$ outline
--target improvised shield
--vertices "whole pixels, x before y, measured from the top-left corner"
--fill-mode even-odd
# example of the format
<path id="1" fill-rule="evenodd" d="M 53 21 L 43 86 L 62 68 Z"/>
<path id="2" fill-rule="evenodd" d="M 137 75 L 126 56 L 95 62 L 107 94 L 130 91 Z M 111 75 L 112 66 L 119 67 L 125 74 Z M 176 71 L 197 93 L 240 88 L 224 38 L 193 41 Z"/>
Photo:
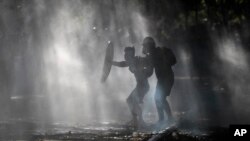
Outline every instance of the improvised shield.
<path id="1" fill-rule="evenodd" d="M 106 51 L 104 62 L 102 75 L 101 82 L 105 82 L 111 70 L 114 53 L 114 49 L 113 44 L 112 42 L 109 42 L 107 46 Z"/>

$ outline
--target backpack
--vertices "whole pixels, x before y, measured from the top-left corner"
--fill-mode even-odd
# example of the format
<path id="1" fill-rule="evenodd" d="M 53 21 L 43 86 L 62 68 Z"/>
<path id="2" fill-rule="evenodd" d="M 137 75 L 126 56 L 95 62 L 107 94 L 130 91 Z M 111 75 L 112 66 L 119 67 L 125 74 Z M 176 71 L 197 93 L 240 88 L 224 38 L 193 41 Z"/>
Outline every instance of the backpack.
<path id="1" fill-rule="evenodd" d="M 166 63 L 167 64 L 171 66 L 175 65 L 177 62 L 176 58 L 172 50 L 168 48 L 164 47 L 162 48 L 162 52 L 164 56 L 164 60 Z"/>

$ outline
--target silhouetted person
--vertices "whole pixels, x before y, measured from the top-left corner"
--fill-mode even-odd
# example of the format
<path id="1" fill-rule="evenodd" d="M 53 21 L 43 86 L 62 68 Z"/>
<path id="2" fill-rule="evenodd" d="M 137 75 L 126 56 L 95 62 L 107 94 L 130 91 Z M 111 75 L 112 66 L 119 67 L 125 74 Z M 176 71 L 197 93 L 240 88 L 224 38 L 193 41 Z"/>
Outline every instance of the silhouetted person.
<path id="1" fill-rule="evenodd" d="M 134 74 L 137 83 L 135 88 L 131 93 L 127 99 L 127 102 L 133 117 L 131 123 L 137 126 L 139 121 L 139 125 L 144 125 L 144 121 L 143 121 L 141 105 L 142 105 L 144 96 L 148 92 L 149 88 L 148 77 L 150 77 L 152 75 L 153 71 L 153 67 L 150 66 L 150 63 L 148 63 L 147 58 L 144 57 L 144 58 L 136 56 L 135 55 L 135 51 L 134 47 L 126 47 L 124 51 L 125 51 L 124 57 L 125 59 L 125 61 L 118 62 L 114 61 L 113 60 L 112 64 L 119 67 L 129 67 L 129 70 Z"/>
<path id="2" fill-rule="evenodd" d="M 157 83 L 155 95 L 155 101 L 159 119 L 158 123 L 160 124 L 164 123 L 164 111 L 168 117 L 168 121 L 171 122 L 173 118 L 172 115 L 171 109 L 166 98 L 166 97 L 170 95 L 171 89 L 174 83 L 174 73 L 172 69 L 172 65 L 176 64 L 176 59 L 173 53 L 170 49 L 166 48 L 162 48 L 156 47 L 155 40 L 151 37 L 146 37 L 143 42 L 143 53 L 147 55 L 148 59 L 149 57 L 152 63 L 155 70 L 155 73 L 158 80 Z"/>

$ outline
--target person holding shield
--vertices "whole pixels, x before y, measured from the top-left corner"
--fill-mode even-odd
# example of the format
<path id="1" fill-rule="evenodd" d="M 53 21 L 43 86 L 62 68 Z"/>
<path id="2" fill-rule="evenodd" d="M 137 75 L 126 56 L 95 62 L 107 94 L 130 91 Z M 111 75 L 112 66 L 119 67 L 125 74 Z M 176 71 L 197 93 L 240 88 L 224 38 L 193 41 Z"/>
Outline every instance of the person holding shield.
<path id="1" fill-rule="evenodd" d="M 118 62 L 116 61 L 112 61 L 112 65 L 120 67 L 129 67 L 130 73 L 131 71 L 134 75 L 137 83 L 136 86 L 127 99 L 127 103 L 129 107 L 133 117 L 131 121 L 130 120 L 130 124 L 134 124 L 136 127 L 145 125 L 145 123 L 143 120 L 142 113 L 142 109 L 141 107 L 143 103 L 143 99 L 146 94 L 149 90 L 149 87 L 148 78 L 152 75 L 153 71 L 153 67 L 152 67 L 147 59 L 147 57 L 143 57 L 135 56 L 135 48 L 133 47 L 126 47 L 124 51 L 125 53 L 124 55 L 125 61 Z"/>

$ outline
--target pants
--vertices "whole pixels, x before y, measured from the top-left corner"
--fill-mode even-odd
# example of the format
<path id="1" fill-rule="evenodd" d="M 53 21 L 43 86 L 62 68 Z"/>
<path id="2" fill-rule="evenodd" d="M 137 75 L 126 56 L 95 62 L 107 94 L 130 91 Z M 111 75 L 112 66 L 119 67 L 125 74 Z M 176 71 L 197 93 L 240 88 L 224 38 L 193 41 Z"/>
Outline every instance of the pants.
<path id="1" fill-rule="evenodd" d="M 170 118 L 171 120 L 172 116 L 171 109 L 167 100 L 166 97 L 170 95 L 171 89 L 173 85 L 174 81 L 174 79 L 172 78 L 167 80 L 161 81 L 161 80 L 159 81 L 158 79 L 155 95 L 155 101 L 158 114 L 159 120 L 160 121 L 164 120 L 164 110 L 167 115 L 169 120 Z"/>

